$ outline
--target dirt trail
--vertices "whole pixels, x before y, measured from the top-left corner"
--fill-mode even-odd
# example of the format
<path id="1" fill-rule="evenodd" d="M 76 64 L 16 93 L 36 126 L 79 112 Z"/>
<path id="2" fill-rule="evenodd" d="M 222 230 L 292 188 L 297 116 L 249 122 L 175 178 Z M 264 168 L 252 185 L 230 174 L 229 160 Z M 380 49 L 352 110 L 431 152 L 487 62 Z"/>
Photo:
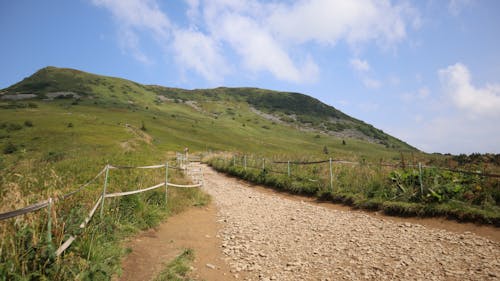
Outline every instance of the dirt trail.
<path id="1" fill-rule="evenodd" d="M 215 221 L 216 211 L 214 204 L 202 208 L 194 207 L 186 211 L 171 217 L 157 228 L 142 233 L 129 242 L 125 245 L 133 251 L 122 261 L 122 276 L 117 279 L 122 281 L 151 280 L 163 269 L 166 264 L 177 256 L 185 249 L 190 248 L 194 250 L 195 258 L 192 268 L 191 276 L 197 280 L 234 280 L 220 250 L 221 241 L 217 236 L 220 225 Z M 206 266 L 207 264 L 215 266 L 215 269 Z"/>
<path id="2" fill-rule="evenodd" d="M 199 280 L 414 280 L 500 280 L 500 254 L 499 231 L 493 228 L 477 228 L 473 225 L 465 225 L 435 220 L 421 221 L 413 220 L 385 218 L 379 215 L 351 211 L 346 208 L 328 204 L 319 204 L 308 198 L 280 194 L 218 173 L 207 166 L 203 166 L 205 182 L 204 191 L 212 196 L 214 204 L 202 209 L 196 208 L 170 218 L 156 230 L 146 232 L 130 242 L 131 254 L 124 260 L 124 272 L 120 280 L 148 280 L 161 270 L 163 264 L 178 254 L 184 248 L 193 248 L 195 252 L 194 269 L 191 276 Z M 207 263 L 215 265 L 216 269 L 206 267 Z M 471 232 L 476 230 L 485 237 Z"/>
<path id="3" fill-rule="evenodd" d="M 500 243 L 477 235 L 470 232 L 458 233 L 408 222 L 399 222 L 372 216 L 359 212 L 345 211 L 327 208 L 308 202 L 290 199 L 280 195 L 265 193 L 250 187 L 247 183 L 231 178 L 224 177 L 209 168 L 205 167 L 205 189 L 212 197 L 218 208 L 218 217 L 224 224 L 220 234 L 222 241 L 222 250 L 233 272 L 246 272 L 248 280 L 426 280 L 498 280 L 500 276 Z"/>

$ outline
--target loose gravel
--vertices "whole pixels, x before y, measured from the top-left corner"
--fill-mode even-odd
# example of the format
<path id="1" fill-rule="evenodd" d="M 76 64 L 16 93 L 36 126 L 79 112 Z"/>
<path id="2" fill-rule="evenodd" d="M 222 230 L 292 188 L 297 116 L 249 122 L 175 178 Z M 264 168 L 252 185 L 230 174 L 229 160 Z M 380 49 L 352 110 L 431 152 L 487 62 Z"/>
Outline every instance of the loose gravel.
<path id="1" fill-rule="evenodd" d="M 242 181 L 223 176 L 203 165 L 205 182 L 204 190 L 211 195 L 218 208 L 218 220 L 224 225 L 218 234 L 223 241 L 221 247 L 234 277 L 249 280 L 500 280 L 500 243 L 492 241 L 469 232 L 460 234 L 409 223 L 398 223 L 372 217 L 366 214 L 328 209 L 305 202 L 296 201 L 256 191 Z"/>

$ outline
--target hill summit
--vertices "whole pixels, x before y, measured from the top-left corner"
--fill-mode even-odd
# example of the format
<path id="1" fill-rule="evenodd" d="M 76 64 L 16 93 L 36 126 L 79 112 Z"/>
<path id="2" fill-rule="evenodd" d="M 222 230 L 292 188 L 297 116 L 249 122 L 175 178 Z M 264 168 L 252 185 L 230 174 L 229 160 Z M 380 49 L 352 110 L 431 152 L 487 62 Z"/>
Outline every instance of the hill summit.
<path id="1" fill-rule="evenodd" d="M 279 130 L 273 130 L 273 126 L 312 134 L 318 138 L 322 136 L 344 139 L 353 139 L 380 146 L 392 150 L 405 150 L 416 151 L 415 148 L 400 140 L 387 134 L 371 125 L 347 115 L 331 106 L 309 96 L 298 93 L 274 91 L 256 88 L 231 88 L 221 87 L 213 89 L 203 89 L 189 90 L 152 85 L 145 85 L 124 79 L 97 75 L 73 69 L 50 67 L 45 67 L 32 75 L 13 85 L 0 91 L 0 99 L 5 102 L 17 102 L 31 100 L 43 102 L 70 101 L 72 106 L 83 105 L 96 107 L 115 108 L 134 111 L 146 109 L 152 111 L 167 111 L 175 106 L 184 106 L 195 112 L 195 116 L 185 117 L 195 119 L 201 117 L 213 120 L 223 119 L 236 129 L 247 126 L 273 131 L 273 134 L 279 134 Z M 253 131 L 249 131 L 247 135 L 252 135 Z M 286 133 L 280 137 L 287 138 Z"/>

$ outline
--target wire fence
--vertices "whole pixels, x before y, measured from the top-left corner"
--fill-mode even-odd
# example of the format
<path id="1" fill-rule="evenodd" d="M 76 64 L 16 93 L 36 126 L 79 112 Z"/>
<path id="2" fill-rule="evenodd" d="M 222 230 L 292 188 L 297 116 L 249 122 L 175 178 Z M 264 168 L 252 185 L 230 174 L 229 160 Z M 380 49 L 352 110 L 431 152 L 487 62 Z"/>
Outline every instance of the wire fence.
<path id="1" fill-rule="evenodd" d="M 102 192 L 84 220 L 78 227 L 83 230 L 91 220 L 100 205 L 100 213 L 102 218 L 103 212 L 106 197 L 109 198 L 132 195 L 164 187 L 165 189 L 165 203 L 167 205 L 168 187 L 189 188 L 201 187 L 203 184 L 203 176 L 197 178 L 198 183 L 186 185 L 169 182 L 169 175 L 168 171 L 173 169 L 177 170 L 188 171 L 189 160 L 185 157 L 177 157 L 178 163 L 183 165 L 175 166 L 169 166 L 168 162 L 164 164 L 145 166 L 131 166 L 107 165 L 94 177 L 74 190 L 63 195 L 38 202 L 20 209 L 15 210 L 3 213 L 0 213 L 0 221 L 23 215 L 46 208 L 48 209 L 49 214 L 52 204 L 61 202 L 73 195 L 85 189 L 105 174 Z M 144 169 L 160 169 L 165 168 L 165 181 L 146 188 L 123 192 L 110 193 L 106 193 L 108 184 L 109 172 L 111 170 Z M 55 252 L 56 256 L 60 256 L 76 239 L 77 235 L 71 235 L 65 242 L 61 244 Z M 48 237 L 51 237 L 51 216 L 49 215 L 47 225 Z M 197 172 L 202 173 L 201 169 Z"/>

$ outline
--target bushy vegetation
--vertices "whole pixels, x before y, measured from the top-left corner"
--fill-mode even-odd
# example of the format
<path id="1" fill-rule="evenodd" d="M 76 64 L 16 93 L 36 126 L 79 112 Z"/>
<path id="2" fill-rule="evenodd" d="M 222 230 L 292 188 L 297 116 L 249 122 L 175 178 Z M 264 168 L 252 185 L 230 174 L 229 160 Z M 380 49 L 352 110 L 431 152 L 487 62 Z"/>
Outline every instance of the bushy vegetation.
<path id="1" fill-rule="evenodd" d="M 112 275 L 119 271 L 121 257 L 125 252 L 119 243 L 123 238 L 133 234 L 140 230 L 155 226 L 163 219 L 170 214 L 179 212 L 189 206 L 207 204 L 208 197 L 196 189 L 169 189 L 168 203 L 165 205 L 165 192 L 164 188 L 139 194 L 105 199 L 103 217 L 96 213 L 87 228 L 81 230 L 79 226 L 102 192 L 103 175 L 100 179 L 86 189 L 54 204 L 50 214 L 44 209 L 19 217 L 0 222 L 2 241 L 0 256 L 0 276 L 8 280 L 110 280 Z M 50 197 L 60 199 L 62 194 L 76 188 L 76 184 L 91 178 L 102 166 L 92 165 L 90 160 L 54 158 L 50 161 L 43 159 L 32 161 L 25 167 L 23 175 L 30 175 L 22 180 L 14 180 L 18 174 L 11 172 L 3 173 L 1 179 L 11 190 L 2 190 L 2 204 L 11 208 L 18 208 Z M 111 170 L 107 193 L 127 190 L 133 190 L 154 185 L 165 180 L 165 169 L 157 170 Z M 55 257 L 55 250 L 72 235 L 78 235 L 77 239 L 61 257 Z M 170 181 L 184 183 L 188 182 L 178 172 L 171 170 Z M 50 215 L 52 221 L 51 240 L 48 239 L 47 224 Z M 131 162 L 128 158 L 128 164 L 144 164 L 143 159 Z M 122 162 L 116 157 L 113 162 Z"/>
<path id="2" fill-rule="evenodd" d="M 166 142 L 160 147 L 152 141 L 125 128 L 121 120 L 133 120 L 134 117 L 83 106 L 69 114 L 66 107 L 60 107 L 58 101 L 50 104 L 40 102 L 36 110 L 13 108 L 0 110 L 0 134 L 6 137 L 0 139 L 0 147 L 3 151 L 0 161 L 0 213 L 15 210 L 50 198 L 57 199 L 93 177 L 108 163 L 128 166 L 163 163 L 174 155 L 167 153 Z M 110 280 L 112 275 L 120 271 L 120 259 L 125 252 L 121 243 L 124 238 L 144 229 L 157 225 L 161 220 L 190 206 L 207 204 L 208 197 L 197 188 L 187 189 L 169 188 L 168 204 L 165 208 L 165 193 L 163 188 L 125 197 L 106 199 L 102 219 L 99 208 L 88 226 L 83 230 L 78 227 L 101 194 L 103 186 L 103 175 L 98 180 L 83 190 L 62 201 L 56 201 L 51 208 L 51 239 L 47 230 L 49 215 L 46 208 L 22 216 L 0 221 L 0 280 Z M 155 185 L 165 180 L 165 170 L 110 170 L 108 192 L 128 191 Z M 53 253 L 71 235 L 79 236 L 60 258 Z M 172 170 L 169 175 L 172 182 L 187 183 L 182 175 Z M 36 126 L 22 125 L 27 119 L 36 120 Z M 139 131 L 140 123 L 128 121 Z M 71 123 L 75 125 L 71 129 L 66 126 Z M 169 144 L 174 150 L 176 144 Z"/>
<path id="3" fill-rule="evenodd" d="M 330 183 L 330 176 L 329 163 L 309 165 L 290 165 L 290 176 L 287 164 L 276 164 L 272 161 L 256 158 L 246 158 L 246 167 L 244 158 L 232 158 L 228 159 L 215 157 L 207 162 L 218 170 L 249 181 L 265 185 L 288 192 L 315 196 L 322 200 L 328 200 L 370 210 L 382 210 L 387 214 L 403 216 L 446 216 L 462 221 L 473 221 L 500 226 L 500 181 L 496 178 L 491 178 L 473 174 L 465 174 L 434 168 L 424 168 L 419 170 L 418 166 L 408 165 L 404 168 L 386 167 L 361 161 L 356 164 L 342 164 L 333 162 L 332 171 L 332 183 Z"/>

